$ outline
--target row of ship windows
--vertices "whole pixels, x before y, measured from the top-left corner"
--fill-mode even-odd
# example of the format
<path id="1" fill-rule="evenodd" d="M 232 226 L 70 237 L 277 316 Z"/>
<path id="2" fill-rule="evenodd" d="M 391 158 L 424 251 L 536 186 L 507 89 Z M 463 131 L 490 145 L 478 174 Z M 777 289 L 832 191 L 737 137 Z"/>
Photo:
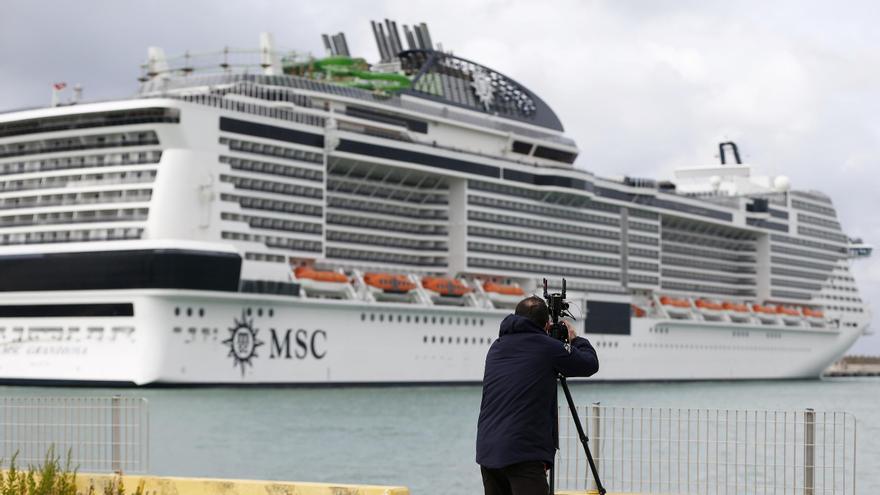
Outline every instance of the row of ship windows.
<path id="1" fill-rule="evenodd" d="M 119 147 L 158 145 L 159 141 L 155 131 L 142 131 L 140 132 L 118 133 L 98 135 L 89 135 L 11 143 L 0 145 L 0 158 L 38 154 Z"/>
<path id="2" fill-rule="evenodd" d="M 237 170 L 255 173 L 302 179 L 317 182 L 323 182 L 323 172 L 320 170 L 286 164 L 272 163 L 254 160 L 224 156 L 220 155 L 219 160 L 222 163 L 227 163 L 233 170 Z"/>
<path id="3" fill-rule="evenodd" d="M 43 232 L 30 232 L 0 235 L 0 244 L 6 245 L 50 243 L 67 242 L 80 242 L 137 239 L 142 238 L 143 228 L 102 228 L 100 229 L 74 230 Z"/>
<path id="4" fill-rule="evenodd" d="M 310 187 L 297 184 L 284 183 L 223 174 L 220 174 L 220 181 L 233 184 L 236 189 L 241 189 L 308 198 L 319 199 L 323 197 L 322 189 L 314 187 Z"/>
<path id="5" fill-rule="evenodd" d="M 371 251 L 360 249 L 352 249 L 328 246 L 326 250 L 326 258 L 363 261 L 434 267 L 444 267 L 448 264 L 445 257 L 437 256 L 421 256 L 382 251 Z"/>
<path id="6" fill-rule="evenodd" d="M 741 273 L 752 274 L 756 273 L 756 268 L 752 265 L 739 265 L 729 264 L 717 261 L 705 261 L 700 259 L 690 258 L 681 258 L 663 255 L 662 262 L 665 265 L 671 265 L 683 267 L 689 267 L 716 271 L 720 271 L 732 273 Z"/>
<path id="7" fill-rule="evenodd" d="M 823 271 L 827 273 L 833 270 L 833 265 L 828 265 L 795 259 L 778 256 L 771 256 L 771 264 L 781 264 Z"/>
<path id="8" fill-rule="evenodd" d="M 328 195 L 327 202 L 328 207 L 335 207 L 344 209 L 398 216 L 418 219 L 437 220 L 444 220 L 448 219 L 448 212 L 446 209 L 410 207 L 401 205 L 388 203 L 346 198 L 338 196 Z"/>
<path id="9" fill-rule="evenodd" d="M 754 252 L 756 249 L 751 241 L 742 242 L 736 241 L 728 241 L 685 232 L 674 231 L 664 228 L 661 237 L 663 241 L 668 241 L 691 245 L 711 247 L 737 253 L 746 252 Z"/>
<path id="10" fill-rule="evenodd" d="M 804 293 L 800 292 L 785 290 L 771 290 L 771 297 L 778 298 L 794 299 L 803 300 L 808 300 L 812 299 L 812 295 L 808 293 Z"/>
<path id="11" fill-rule="evenodd" d="M 660 274 L 664 277 L 712 282 L 716 282 L 740 285 L 754 285 L 756 281 L 754 277 L 730 277 L 713 274 L 709 274 L 668 269 L 663 269 Z"/>
<path id="12" fill-rule="evenodd" d="M 473 236 L 493 238 L 520 241 L 532 244 L 536 244 L 574 248 L 605 253 L 620 253 L 620 248 L 619 244 L 608 244 L 564 237 L 557 237 L 529 232 L 516 231 L 483 227 L 481 226 L 468 226 L 468 235 Z"/>
<path id="13" fill-rule="evenodd" d="M 507 184 L 503 184 L 472 180 L 468 180 L 468 188 L 473 189 L 530 199 L 537 201 L 543 201 L 547 195 L 547 191 L 539 191 L 512 186 Z M 613 213 L 620 213 L 620 207 L 614 205 L 596 202 L 582 196 L 565 194 L 570 202 L 566 207 L 580 209 L 590 209 Z M 635 215 L 634 210 L 630 210 L 630 214 L 647 218 L 656 218 L 656 214 L 645 211 Z"/>
<path id="14" fill-rule="evenodd" d="M 655 286 L 659 284 L 659 280 L 657 277 L 653 277 L 635 274 L 628 274 L 627 278 L 629 283 L 634 284 L 642 284 Z"/>
<path id="15" fill-rule="evenodd" d="M 253 209 L 296 214 L 310 216 L 321 217 L 324 209 L 320 206 L 273 199 L 237 195 L 222 193 L 219 198 L 223 201 L 228 201 L 238 203 L 242 209 Z"/>
<path id="16" fill-rule="evenodd" d="M 606 230 L 567 224 L 562 224 L 548 221 L 536 218 L 525 218 L 506 215 L 502 215 L 478 211 L 470 210 L 468 213 L 468 220 L 481 221 L 538 229 L 545 231 L 550 231 L 616 240 L 620 238 L 620 231 Z"/>
<path id="17" fill-rule="evenodd" d="M 485 320 L 484 318 L 464 317 L 458 316 L 454 318 L 450 315 L 449 317 L 432 315 L 433 316 L 423 315 L 397 314 L 371 313 L 361 313 L 360 318 L 361 321 L 397 323 L 407 323 L 441 325 L 474 326 L 485 326 Z"/>
<path id="18" fill-rule="evenodd" d="M 627 251 L 630 256 L 645 257 L 649 258 L 658 259 L 659 257 L 659 251 L 655 250 L 635 247 L 629 247 Z"/>
<path id="19" fill-rule="evenodd" d="M 100 154 L 71 157 L 62 157 L 23 161 L 0 164 L 0 175 L 6 175 L 24 173 L 33 173 L 72 169 L 118 166 L 159 163 L 162 155 L 161 150 L 151 150 L 149 151 Z"/>
<path id="20" fill-rule="evenodd" d="M 88 192 L 10 197 L 0 200 L 0 209 L 29 208 L 65 205 L 75 205 L 105 203 L 136 202 L 149 202 L 152 194 L 152 189 L 130 189 L 126 190 Z"/>
<path id="21" fill-rule="evenodd" d="M 450 336 L 445 337 L 443 336 L 423 336 L 423 343 L 458 344 L 475 344 L 488 345 L 494 341 L 488 337 L 462 337 L 458 336 L 454 337 Z"/>
<path id="22" fill-rule="evenodd" d="M 541 215 L 547 218 L 565 218 L 579 221 L 619 227 L 620 223 L 619 218 L 598 215 L 580 212 L 575 209 L 564 209 L 538 205 L 517 201 L 512 201 L 477 195 L 468 195 L 468 204 L 501 209 L 509 211 L 517 211 L 534 214 Z M 655 229 L 657 225 L 652 225 Z"/>
<path id="23" fill-rule="evenodd" d="M 409 185 L 409 180 L 401 180 L 399 185 L 394 186 L 384 183 L 375 183 L 367 178 L 341 177 L 334 175 L 331 170 L 331 175 L 328 179 L 327 186 L 327 191 L 354 195 L 373 200 L 390 200 L 419 205 L 448 205 L 448 195 L 444 192 L 439 192 L 435 189 L 429 188 L 422 184 Z"/>
<path id="24" fill-rule="evenodd" d="M 830 295 L 826 297 L 830 300 L 856 302 L 861 303 L 862 299 L 859 297 L 837 296 L 835 295 Z M 855 292 L 855 290 L 852 291 Z"/>
<path id="25" fill-rule="evenodd" d="M 814 260 L 821 260 L 831 262 L 836 262 L 841 259 L 842 253 L 838 255 L 832 255 L 802 250 L 771 243 L 770 250 L 774 253 L 780 253 L 808 258 Z"/>
<path id="26" fill-rule="evenodd" d="M 837 310 L 845 312 L 864 313 L 865 309 L 861 307 L 840 306 L 834 305 L 830 305 L 827 309 L 833 310 Z"/>
<path id="27" fill-rule="evenodd" d="M 733 350 L 756 351 L 768 351 L 777 352 L 781 350 L 788 351 L 797 350 L 793 348 L 774 346 L 746 345 L 713 345 L 662 343 L 634 343 L 634 347 L 639 348 L 653 348 L 676 349 L 701 350 L 720 350 L 724 351 Z M 768 338 L 777 338 L 768 335 Z"/>
<path id="28" fill-rule="evenodd" d="M 493 244 L 478 242 L 468 242 L 468 250 L 472 251 L 524 257 L 539 259 L 555 260 L 586 264 L 615 267 L 620 267 L 620 260 L 616 258 L 609 258 L 594 256 L 582 255 L 570 253 L 499 244 Z M 644 264 L 652 266 L 656 269 L 656 264 Z"/>
<path id="29" fill-rule="evenodd" d="M 858 289 L 856 287 L 848 285 L 846 286 L 831 284 L 829 288 L 843 292 L 858 292 Z"/>
<path id="30" fill-rule="evenodd" d="M 156 170 L 147 170 L 143 171 L 134 171 L 122 172 L 77 174 L 62 176 L 53 176 L 14 180 L 0 181 L 0 192 L 11 192 L 40 189 L 74 187 L 97 186 L 154 182 L 156 174 Z"/>
<path id="31" fill-rule="evenodd" d="M 831 279 L 829 280 L 837 280 L 854 282 L 856 280 L 851 276 L 833 276 L 829 278 Z"/>
<path id="32" fill-rule="evenodd" d="M 469 267 L 517 271 L 522 272 L 529 272 L 585 278 L 620 281 L 620 274 L 617 272 L 609 272 L 585 269 L 562 265 L 548 265 L 536 263 L 529 263 L 489 258 L 467 257 Z"/>
<path id="33" fill-rule="evenodd" d="M 755 290 L 751 288 L 734 288 L 710 286 L 706 285 L 691 283 L 664 280 L 662 283 L 662 289 L 669 290 L 684 291 L 694 293 L 703 293 L 723 295 L 749 297 L 755 297 Z"/>
<path id="34" fill-rule="evenodd" d="M 662 227 L 664 232 L 668 231 L 686 235 L 709 236 L 707 238 L 730 241 L 739 244 L 748 245 L 757 240 L 757 234 L 752 232 L 719 226 L 715 226 L 709 227 L 710 234 L 707 234 L 707 229 L 704 224 L 694 223 L 685 223 L 674 218 L 664 217 Z"/>
<path id="35" fill-rule="evenodd" d="M 638 222 L 630 220 L 628 223 L 628 228 L 631 230 L 637 230 L 655 233 L 659 232 L 659 226 L 656 224 L 651 224 L 642 222 Z"/>
<path id="36" fill-rule="evenodd" d="M 822 287 L 821 284 L 816 283 L 816 284 L 792 280 L 785 279 L 771 278 L 771 285 L 775 287 L 787 287 L 806 290 L 815 292 L 821 290 Z"/>
<path id="37" fill-rule="evenodd" d="M 0 217 L 0 228 L 35 225 L 47 225 L 104 222 L 129 221 L 143 221 L 147 219 L 148 208 L 125 208 L 121 209 L 85 210 L 54 212 L 23 215 L 12 215 Z"/>
<path id="38" fill-rule="evenodd" d="M 154 107 L 152 108 L 141 108 L 72 114 L 8 122 L 0 124 L 0 137 L 6 137 L 30 134 L 62 131 L 78 129 L 130 125 L 150 123 L 178 123 L 180 116 L 179 109 Z"/>
<path id="39" fill-rule="evenodd" d="M 314 163 L 323 163 L 323 154 L 315 152 L 282 146 L 272 145 L 237 139 L 232 139 L 221 137 L 219 141 L 220 145 L 228 145 L 228 149 L 231 151 L 256 154 Z"/>
<path id="40" fill-rule="evenodd" d="M 393 237 L 377 235 L 345 232 L 333 230 L 328 230 L 326 240 L 331 241 L 371 245 L 430 251 L 444 251 L 449 248 L 446 241 L 440 241 Z"/>
<path id="41" fill-rule="evenodd" d="M 846 247 L 797 238 L 795 238 L 780 234 L 770 234 L 771 241 L 780 242 L 813 248 L 837 253 L 843 256 L 847 254 Z M 814 256 L 813 253 L 806 252 L 806 256 L 812 256 L 818 258 L 820 256 Z M 832 258 L 835 261 L 839 258 Z"/>
<path id="42" fill-rule="evenodd" d="M 714 251 L 706 249 L 700 249 L 686 245 L 680 245 L 676 244 L 664 243 L 663 248 L 664 254 L 668 253 L 673 254 L 681 254 L 724 261 L 740 263 L 753 263 L 757 260 L 754 255 Z"/>
<path id="43" fill-rule="evenodd" d="M 833 233 L 808 227 L 798 226 L 798 234 L 843 243 L 847 243 L 848 240 L 847 236 L 839 233 Z"/>
<path id="44" fill-rule="evenodd" d="M 807 272 L 780 267 L 774 267 L 771 268 L 771 274 L 801 278 L 823 281 L 827 280 L 827 275 L 819 273 Z"/>
<path id="45" fill-rule="evenodd" d="M 834 209 L 817 205 L 803 201 L 792 199 L 792 206 L 797 209 L 807 211 L 824 215 L 832 217 L 836 217 L 836 213 Z"/>
<path id="46" fill-rule="evenodd" d="M 247 260 L 263 262 L 284 263 L 288 260 L 283 256 L 265 253 L 245 252 L 245 259 Z"/>
<path id="47" fill-rule="evenodd" d="M 236 213 L 221 213 L 221 219 L 230 221 L 245 222 L 252 228 L 292 232 L 296 232 L 321 235 L 322 231 L 321 224 L 289 220 L 284 220 L 277 218 L 237 214 Z"/>
<path id="48" fill-rule="evenodd" d="M 797 218 L 799 222 L 803 222 L 837 230 L 841 230 L 841 226 L 839 222 L 822 218 L 816 217 L 809 215 L 798 213 Z"/>
<path id="49" fill-rule="evenodd" d="M 446 225 L 440 225 L 424 224 L 416 221 L 412 222 L 396 221 L 389 220 L 366 216 L 350 215 L 335 213 L 327 213 L 326 218 L 326 224 L 341 225 L 386 231 L 403 232 L 412 234 L 429 235 L 445 235 L 449 233 Z"/>
<path id="50" fill-rule="evenodd" d="M 231 240 L 249 242 L 262 243 L 268 247 L 298 251 L 317 252 L 321 252 L 321 242 L 276 236 L 270 236 L 258 234 L 249 234 L 236 232 L 222 231 L 221 238 Z"/>

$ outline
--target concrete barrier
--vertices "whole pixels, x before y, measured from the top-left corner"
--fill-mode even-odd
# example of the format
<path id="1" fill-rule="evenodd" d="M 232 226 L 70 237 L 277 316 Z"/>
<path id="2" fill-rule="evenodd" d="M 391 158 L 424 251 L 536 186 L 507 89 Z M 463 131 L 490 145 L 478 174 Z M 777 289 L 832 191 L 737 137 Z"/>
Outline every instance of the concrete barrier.
<path id="1" fill-rule="evenodd" d="M 117 494 L 121 482 L 126 495 L 132 495 L 138 492 L 138 487 L 143 485 L 143 495 L 409 495 L 409 488 L 396 486 L 356 485 L 340 484 L 224 479 L 190 478 L 128 475 L 123 476 L 79 473 L 76 480 L 77 492 L 81 494 L 89 494 L 91 486 L 96 494 L 107 493 L 108 487 L 111 493 Z"/>

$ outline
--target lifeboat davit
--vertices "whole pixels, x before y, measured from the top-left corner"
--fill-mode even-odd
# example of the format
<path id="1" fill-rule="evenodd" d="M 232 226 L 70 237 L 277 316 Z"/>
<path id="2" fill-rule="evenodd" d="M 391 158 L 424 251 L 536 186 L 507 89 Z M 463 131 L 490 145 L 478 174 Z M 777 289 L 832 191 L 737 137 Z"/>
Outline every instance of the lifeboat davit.
<path id="1" fill-rule="evenodd" d="M 342 283 L 348 283 L 349 281 L 348 277 L 341 273 L 330 271 L 321 271 L 315 270 L 311 267 L 301 266 L 294 269 L 294 274 L 297 279 L 308 279 L 321 282 Z"/>
<path id="2" fill-rule="evenodd" d="M 460 297 L 473 291 L 461 281 L 453 278 L 431 277 L 424 277 L 422 280 L 422 286 L 427 290 L 432 291 L 441 296 L 448 297 Z"/>
<path id="3" fill-rule="evenodd" d="M 406 275 L 386 273 L 366 273 L 363 278 L 366 284 L 383 292 L 395 294 L 404 294 L 416 288 L 416 284 L 411 281 Z"/>
<path id="4" fill-rule="evenodd" d="M 496 308 L 511 308 L 516 306 L 522 299 L 526 292 L 521 287 L 514 285 L 506 285 L 488 281 L 483 283 L 483 288 L 490 300 Z"/>
<path id="5" fill-rule="evenodd" d="M 660 296 L 660 302 L 664 307 L 669 316 L 676 319 L 690 319 L 692 318 L 690 301 L 686 299 L 678 299 L 667 296 Z"/>

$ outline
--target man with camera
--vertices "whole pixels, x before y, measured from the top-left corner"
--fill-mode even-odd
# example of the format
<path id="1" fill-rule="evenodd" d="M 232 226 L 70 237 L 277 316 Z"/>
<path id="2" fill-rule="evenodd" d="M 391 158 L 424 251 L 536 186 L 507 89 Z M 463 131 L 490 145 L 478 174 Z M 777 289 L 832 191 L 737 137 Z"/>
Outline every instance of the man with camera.
<path id="1" fill-rule="evenodd" d="M 569 377 L 586 377 L 597 373 L 599 365 L 596 352 L 587 339 L 577 336 L 573 325 L 566 321 L 561 321 L 568 331 L 568 340 L 553 338 L 548 332 L 553 328 L 547 305 L 541 298 L 533 296 L 520 301 L 513 314 L 508 316 L 501 323 L 499 337 L 490 347 L 486 359 L 476 445 L 476 461 L 481 467 L 485 495 L 546 495 L 549 489 L 545 472 L 553 463 L 557 446 L 557 378 L 560 374 Z"/>

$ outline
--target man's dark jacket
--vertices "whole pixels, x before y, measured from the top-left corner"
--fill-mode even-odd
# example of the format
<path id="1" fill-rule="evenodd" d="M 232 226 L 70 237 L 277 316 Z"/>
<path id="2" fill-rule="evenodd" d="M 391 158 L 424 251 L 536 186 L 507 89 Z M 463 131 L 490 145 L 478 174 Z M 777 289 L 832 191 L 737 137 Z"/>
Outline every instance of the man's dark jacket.
<path id="1" fill-rule="evenodd" d="M 527 318 L 511 314 L 501 322 L 499 338 L 491 345 L 486 358 L 481 407 L 478 424 L 476 451 L 476 462 L 487 468 L 500 468 L 521 462 L 536 461 L 551 465 L 555 456 L 556 442 L 555 428 L 557 415 L 557 372 L 569 377 L 583 377 L 592 375 L 598 371 L 597 353 L 585 338 L 576 337 L 568 350 L 561 341 L 551 337 Z"/>

